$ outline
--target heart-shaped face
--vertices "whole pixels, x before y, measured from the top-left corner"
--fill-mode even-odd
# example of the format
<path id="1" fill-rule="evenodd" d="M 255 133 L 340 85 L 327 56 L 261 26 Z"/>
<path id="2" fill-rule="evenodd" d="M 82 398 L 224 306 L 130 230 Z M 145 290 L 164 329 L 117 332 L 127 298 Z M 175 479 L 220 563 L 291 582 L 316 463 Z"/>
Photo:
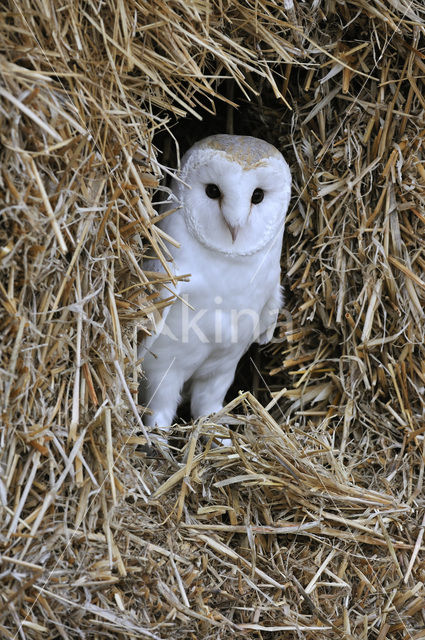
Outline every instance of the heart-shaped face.
<path id="1" fill-rule="evenodd" d="M 281 153 L 272 145 L 262 140 L 248 136 L 214 135 L 197 143 L 183 156 L 179 178 L 173 181 L 172 189 L 181 207 L 180 212 L 184 217 L 187 228 L 194 238 L 209 249 L 228 255 L 248 255 L 258 252 L 275 239 L 277 234 L 283 230 L 291 189 L 291 177 L 289 168 Z"/>

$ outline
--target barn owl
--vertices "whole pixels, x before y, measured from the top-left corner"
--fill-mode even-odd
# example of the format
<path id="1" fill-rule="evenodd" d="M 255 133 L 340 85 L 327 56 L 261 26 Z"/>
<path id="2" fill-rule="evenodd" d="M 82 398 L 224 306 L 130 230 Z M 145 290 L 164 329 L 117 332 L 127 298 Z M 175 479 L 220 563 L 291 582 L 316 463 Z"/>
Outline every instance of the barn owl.
<path id="1" fill-rule="evenodd" d="M 281 153 L 272 145 L 253 136 L 212 135 L 194 144 L 182 158 L 180 171 L 172 182 L 169 208 L 178 208 L 175 212 L 163 219 L 159 226 L 180 245 L 167 244 L 172 257 L 171 270 L 176 275 L 191 274 L 186 280 L 180 280 L 172 290 L 176 297 L 172 305 L 165 309 L 156 331 L 142 343 L 139 352 L 145 377 L 142 383 L 142 401 L 153 413 L 144 417 L 147 426 L 168 430 L 175 416 L 182 394 L 189 397 L 192 417 L 207 416 L 221 409 L 228 389 L 232 383 L 238 361 L 253 342 L 266 343 L 272 336 L 281 302 L 280 273 L 280 258 L 285 219 L 290 197 L 291 177 L 289 168 Z M 169 290 L 165 289 L 162 295 L 169 298 Z"/>

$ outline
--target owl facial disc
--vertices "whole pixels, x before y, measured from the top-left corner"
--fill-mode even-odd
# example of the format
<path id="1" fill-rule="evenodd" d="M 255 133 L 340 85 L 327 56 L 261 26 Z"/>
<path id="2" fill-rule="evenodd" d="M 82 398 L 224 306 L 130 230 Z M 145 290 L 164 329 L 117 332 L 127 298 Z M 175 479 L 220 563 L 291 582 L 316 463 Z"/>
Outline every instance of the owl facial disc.
<path id="1" fill-rule="evenodd" d="M 272 242 L 283 228 L 290 195 L 291 178 L 288 165 L 279 151 L 267 142 L 248 136 L 217 135 L 207 138 L 194 145 L 183 157 L 180 175 L 182 181 L 174 181 L 173 190 L 181 204 L 181 212 L 190 233 L 204 246 L 211 250 L 231 256 L 242 256 L 256 253 Z"/>

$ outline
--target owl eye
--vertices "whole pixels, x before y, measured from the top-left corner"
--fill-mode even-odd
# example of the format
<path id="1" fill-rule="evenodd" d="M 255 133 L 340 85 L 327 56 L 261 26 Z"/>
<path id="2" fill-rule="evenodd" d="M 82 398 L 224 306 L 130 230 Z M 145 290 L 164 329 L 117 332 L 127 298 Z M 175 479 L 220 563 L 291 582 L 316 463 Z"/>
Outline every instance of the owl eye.
<path id="1" fill-rule="evenodd" d="M 251 203 L 254 204 L 258 204 L 262 201 L 264 197 L 264 193 L 263 189 L 259 188 L 255 188 L 253 192 L 251 198 Z"/>
<path id="2" fill-rule="evenodd" d="M 208 197 L 212 199 L 217 199 L 221 197 L 221 192 L 218 186 L 215 184 L 210 183 L 206 185 L 205 192 Z"/>

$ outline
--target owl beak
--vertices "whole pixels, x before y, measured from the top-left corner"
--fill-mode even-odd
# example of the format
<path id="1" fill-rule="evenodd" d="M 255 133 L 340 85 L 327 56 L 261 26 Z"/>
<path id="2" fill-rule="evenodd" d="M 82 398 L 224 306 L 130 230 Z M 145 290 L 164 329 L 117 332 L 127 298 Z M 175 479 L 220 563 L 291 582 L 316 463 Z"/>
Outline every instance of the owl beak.
<path id="1" fill-rule="evenodd" d="M 240 229 L 240 226 L 234 226 L 230 224 L 226 221 L 226 224 L 230 232 L 232 239 L 232 243 L 234 243 L 237 237 L 237 235 Z"/>

